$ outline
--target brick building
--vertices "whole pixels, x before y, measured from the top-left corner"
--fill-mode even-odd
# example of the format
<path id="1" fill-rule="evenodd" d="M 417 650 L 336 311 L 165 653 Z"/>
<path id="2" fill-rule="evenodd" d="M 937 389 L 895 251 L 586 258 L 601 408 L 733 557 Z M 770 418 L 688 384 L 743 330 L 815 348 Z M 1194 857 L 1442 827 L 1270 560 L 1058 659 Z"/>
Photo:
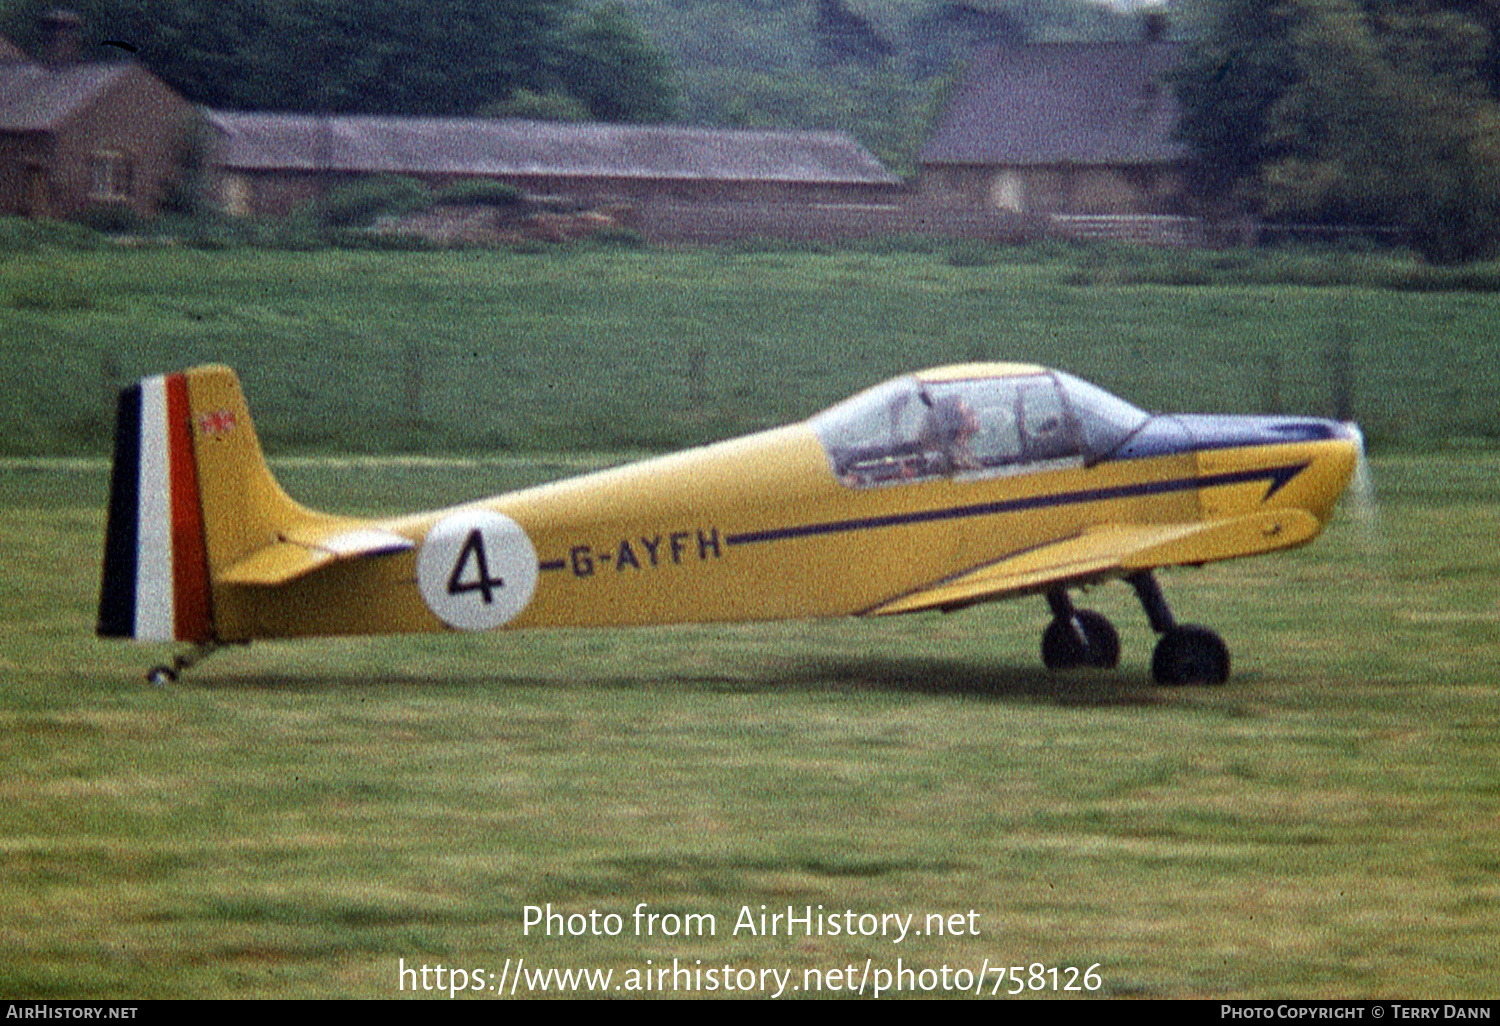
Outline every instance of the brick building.
<path id="1" fill-rule="evenodd" d="M 178 94 L 133 61 L 87 62 L 77 60 L 77 17 L 54 11 L 45 27 L 42 59 L 32 60 L 11 44 L 0 46 L 0 215 L 55 218 L 73 217 L 96 205 L 124 206 L 145 217 L 156 212 L 166 189 L 177 174 L 194 108 Z"/>
<path id="2" fill-rule="evenodd" d="M 1173 137 L 1180 113 L 1168 76 L 1181 59 L 1181 47 L 1152 34 L 1140 40 L 1120 43 L 1068 43 L 997 47 L 982 55 L 921 153 L 918 197 L 924 204 L 1048 216 L 1127 215 L 1181 215 L 1188 211 L 1186 183 L 1191 150 Z"/>
<path id="3" fill-rule="evenodd" d="M 284 214 L 310 202 L 327 187 L 377 175 L 406 175 L 436 187 L 464 180 L 488 180 L 514 185 L 526 194 L 598 206 L 720 202 L 798 204 L 881 202 L 894 198 L 901 185 L 869 152 L 844 133 L 803 131 L 739 131 L 669 126 L 558 123 L 505 119 L 242 113 L 214 112 L 208 119 L 218 138 L 213 159 L 223 206 L 232 214 Z"/>

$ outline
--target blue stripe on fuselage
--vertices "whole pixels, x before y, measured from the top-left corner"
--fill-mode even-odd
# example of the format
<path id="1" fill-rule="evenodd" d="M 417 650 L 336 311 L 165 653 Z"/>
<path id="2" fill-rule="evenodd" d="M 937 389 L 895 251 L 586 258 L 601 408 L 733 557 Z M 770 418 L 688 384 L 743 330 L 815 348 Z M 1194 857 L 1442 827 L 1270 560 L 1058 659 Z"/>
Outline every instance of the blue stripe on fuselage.
<path id="1" fill-rule="evenodd" d="M 725 540 L 730 545 L 744 545 L 995 515 L 1078 504 L 1174 493 L 1184 491 L 1266 481 L 1269 485 L 1267 499 L 1311 464 L 1305 461 L 1282 466 L 1070 492 L 1041 495 L 1012 500 L 924 510 L 900 514 L 835 521 L 729 534 Z"/>

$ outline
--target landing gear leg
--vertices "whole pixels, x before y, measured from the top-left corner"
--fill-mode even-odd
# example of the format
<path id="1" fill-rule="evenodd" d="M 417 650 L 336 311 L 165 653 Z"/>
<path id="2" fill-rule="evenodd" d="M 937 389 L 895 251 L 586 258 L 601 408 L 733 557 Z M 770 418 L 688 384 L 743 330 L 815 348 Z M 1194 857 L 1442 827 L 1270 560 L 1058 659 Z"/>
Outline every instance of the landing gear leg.
<path id="1" fill-rule="evenodd" d="M 1221 685 L 1227 680 L 1230 670 L 1230 655 L 1220 635 L 1205 627 L 1194 625 L 1179 625 L 1175 620 L 1153 575 L 1148 571 L 1140 571 L 1126 578 L 1141 601 L 1153 630 L 1161 636 L 1153 655 L 1152 669 L 1154 681 L 1162 685 Z"/>
<path id="2" fill-rule="evenodd" d="M 1065 589 L 1056 589 L 1047 593 L 1047 599 L 1053 618 L 1044 632 L 1042 642 L 1043 664 L 1052 671 L 1087 666 L 1109 669 L 1118 665 L 1120 650 L 1118 634 L 1108 619 L 1095 611 L 1075 608 Z"/>
<path id="3" fill-rule="evenodd" d="M 177 681 L 182 672 L 193 667 L 227 646 L 225 642 L 212 640 L 195 645 L 190 649 L 175 656 L 170 664 L 159 664 L 146 672 L 146 681 L 161 688 Z"/>

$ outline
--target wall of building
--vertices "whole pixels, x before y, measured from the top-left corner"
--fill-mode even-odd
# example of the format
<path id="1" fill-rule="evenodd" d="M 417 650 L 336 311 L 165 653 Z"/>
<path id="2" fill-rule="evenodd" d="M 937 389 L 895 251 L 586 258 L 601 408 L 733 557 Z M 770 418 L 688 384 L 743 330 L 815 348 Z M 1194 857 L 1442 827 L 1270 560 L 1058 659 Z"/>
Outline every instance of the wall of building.
<path id="1" fill-rule="evenodd" d="M 729 182 L 687 178 L 670 179 L 614 178 L 606 176 L 557 175 L 498 176 L 491 179 L 515 186 L 529 196 L 552 198 L 598 208 L 663 203 L 736 203 L 793 205 L 882 203 L 895 201 L 899 194 L 898 186 L 787 182 Z M 325 190 L 354 183 L 364 176 L 339 172 L 331 175 L 306 171 L 251 171 L 225 167 L 219 174 L 219 197 L 225 210 L 236 215 L 286 216 L 313 203 Z M 412 175 L 435 189 L 461 179 L 453 176 Z"/>
<path id="2" fill-rule="evenodd" d="M 1037 166 L 942 165 L 925 169 L 915 189 L 920 201 L 934 207 L 1002 211 L 1018 214 L 1108 214 L 1131 215 L 1182 213 L 1186 203 L 1183 170 L 1167 165 L 1124 166 L 1060 164 Z"/>
<path id="3" fill-rule="evenodd" d="M 51 137 L 40 133 L 0 134 L 0 216 L 51 217 L 51 171 L 53 146 Z"/>
<path id="4" fill-rule="evenodd" d="M 143 68 L 129 67 L 96 95 L 84 102 L 48 130 L 0 134 L 0 214 L 42 218 L 73 218 L 93 206 L 122 204 L 144 217 L 157 213 L 168 185 L 178 176 L 192 107 Z"/>
<path id="5" fill-rule="evenodd" d="M 71 217 L 92 206 L 120 204 L 127 206 L 143 217 L 157 214 L 169 183 L 178 177 L 193 111 L 187 102 L 145 70 L 132 66 L 109 88 L 72 113 L 55 130 L 51 177 L 52 216 Z"/>

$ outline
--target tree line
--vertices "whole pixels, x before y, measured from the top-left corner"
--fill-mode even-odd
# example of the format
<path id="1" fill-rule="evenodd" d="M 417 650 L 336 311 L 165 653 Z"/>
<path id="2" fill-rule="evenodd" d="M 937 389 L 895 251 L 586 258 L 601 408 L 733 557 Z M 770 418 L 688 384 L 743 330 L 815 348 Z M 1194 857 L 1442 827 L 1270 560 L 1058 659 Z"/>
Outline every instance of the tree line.
<path id="1" fill-rule="evenodd" d="M 1190 20 L 1193 43 L 1176 85 L 1185 110 L 1180 134 L 1199 151 L 1199 189 L 1225 209 L 1247 209 L 1269 219 L 1398 229 L 1419 251 L 1435 262 L 1453 263 L 1500 254 L 1500 0 L 1207 0 L 1178 7 Z"/>
<path id="2" fill-rule="evenodd" d="M 126 44 L 149 69 L 193 102 L 217 109 L 444 115 L 505 115 L 548 119 L 687 123 L 716 126 L 839 129 L 853 133 L 896 171 L 909 172 L 927 125 L 969 53 L 986 44 L 1060 38 L 1095 38 L 1130 31 L 1129 20 L 1091 0 L 633 0 L 628 8 L 615 0 L 136 0 L 0 0 L 0 32 L 36 53 L 38 14 L 62 3 L 81 14 L 85 28 L 85 57 L 120 56 L 102 41 Z"/>
<path id="3" fill-rule="evenodd" d="M 83 20 L 82 57 L 97 60 L 126 50 L 193 103 L 220 109 L 435 115 L 535 112 L 608 121 L 663 122 L 675 118 L 677 99 L 667 58 L 618 6 L 585 6 L 570 0 L 227 0 L 71 0 Z M 27 0 L 0 8 L 0 31 L 36 54 L 43 45 L 37 19 L 57 0 Z"/>
<path id="4" fill-rule="evenodd" d="M 832 128 L 851 132 L 897 173 L 913 173 L 916 152 L 975 49 L 989 44 L 1135 38 L 1140 18 L 1083 0 L 635 0 L 629 8 L 611 0 L 75 0 L 85 25 L 84 57 L 118 54 L 120 44 L 191 101 L 218 109 L 445 115 L 500 115 L 623 122 L 682 122 L 730 127 Z M 1174 83 L 1183 109 L 1180 136 L 1198 151 L 1197 188 L 1215 214 L 1246 212 L 1265 219 L 1331 225 L 1359 224 L 1398 231 L 1434 262 L 1455 262 L 1500 254 L 1500 0 L 1172 0 L 1169 25 L 1188 56 Z M 0 31 L 36 53 L 38 15 L 58 0 L 0 0 Z"/>

